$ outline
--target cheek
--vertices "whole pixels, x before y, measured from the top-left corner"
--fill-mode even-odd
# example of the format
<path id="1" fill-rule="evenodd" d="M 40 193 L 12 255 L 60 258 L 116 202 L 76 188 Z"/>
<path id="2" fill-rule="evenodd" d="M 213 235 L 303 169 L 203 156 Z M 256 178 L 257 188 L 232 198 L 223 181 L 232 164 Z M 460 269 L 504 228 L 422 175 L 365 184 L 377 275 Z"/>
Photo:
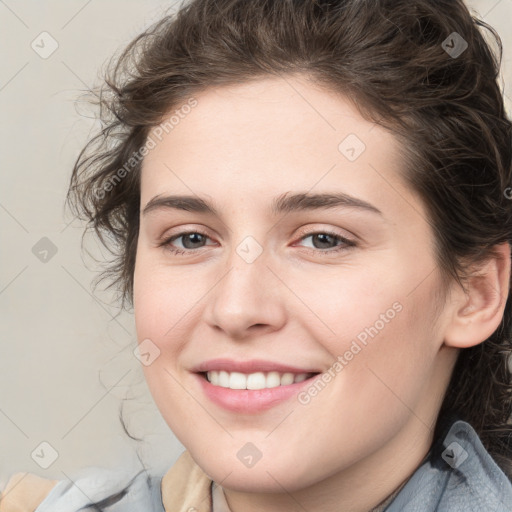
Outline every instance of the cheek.
<path id="1" fill-rule="evenodd" d="M 390 401 L 397 402 L 398 407 L 402 407 L 392 392 L 397 393 L 414 401 L 428 377 L 435 360 L 438 334 L 433 326 L 434 312 L 434 286 L 441 285 L 431 280 L 414 289 L 416 272 L 411 265 L 409 272 L 397 272 L 392 276 L 383 274 L 382 268 L 347 269 L 337 276 L 320 272 L 305 283 L 294 290 L 306 305 L 311 306 L 302 317 L 303 326 L 308 329 L 312 338 L 320 341 L 332 359 L 331 371 L 336 376 L 331 390 L 338 396 L 350 396 L 353 403 L 374 404 L 376 408 L 385 408 L 384 404 Z M 403 271 L 409 267 L 402 266 Z"/>
<path id="2" fill-rule="evenodd" d="M 179 366 L 180 356 L 190 338 L 191 326 L 197 325 L 200 320 L 200 302 L 208 288 L 197 276 L 197 272 L 187 272 L 185 267 L 169 267 L 153 261 L 143 250 L 138 256 L 134 274 L 134 312 L 137 337 L 139 345 L 149 339 L 159 353 L 158 357 L 149 365 L 142 366 L 146 381 L 157 406 L 168 424 L 175 433 L 187 432 L 189 428 L 193 430 L 193 424 L 188 424 L 188 415 L 182 415 L 177 421 L 176 409 L 193 411 L 198 405 L 183 388 L 180 383 L 183 379 L 183 369 Z"/>
<path id="3" fill-rule="evenodd" d="M 314 338 L 334 346 L 338 345 L 342 349 L 345 343 L 361 334 L 360 338 L 364 338 L 365 329 L 377 324 L 378 331 L 388 330 L 389 325 L 399 316 L 398 309 L 402 309 L 406 288 L 405 284 L 406 278 L 399 276 L 382 278 L 382 265 L 377 266 L 373 265 L 349 265 L 337 268 L 321 267 L 310 272 L 292 273 L 286 278 L 293 284 L 293 290 L 303 306 L 299 305 L 297 309 L 307 326 L 314 331 Z"/>
<path id="4" fill-rule="evenodd" d="M 137 260 L 134 276 L 134 308 L 136 328 L 139 341 L 145 338 L 150 338 L 157 344 L 161 344 L 167 339 L 180 340 L 184 338 L 177 333 L 184 329 L 186 324 L 190 325 L 190 321 L 194 316 L 199 308 L 195 307 L 205 292 L 196 273 L 186 271 L 185 267 L 166 267 L 159 263 L 155 263 L 143 253 Z M 178 351 L 180 347 L 174 343 L 169 346 L 158 347 L 167 351 Z"/>
<path id="5" fill-rule="evenodd" d="M 179 276 L 172 280 L 166 277 L 166 273 L 152 265 L 145 265 L 144 258 L 140 258 L 135 270 L 134 281 L 134 311 L 137 337 L 141 353 L 143 345 L 148 339 L 159 355 L 148 365 L 142 364 L 142 368 L 147 384 L 155 403 L 167 424 L 179 439 L 183 439 L 187 431 L 195 429 L 192 420 L 195 415 L 176 414 L 176 411 L 195 411 L 196 405 L 180 384 L 182 378 L 177 364 L 186 336 L 183 330 L 186 323 L 183 319 L 188 319 L 187 312 L 193 303 L 198 300 L 187 296 L 193 294 L 189 286 L 180 290 Z"/>

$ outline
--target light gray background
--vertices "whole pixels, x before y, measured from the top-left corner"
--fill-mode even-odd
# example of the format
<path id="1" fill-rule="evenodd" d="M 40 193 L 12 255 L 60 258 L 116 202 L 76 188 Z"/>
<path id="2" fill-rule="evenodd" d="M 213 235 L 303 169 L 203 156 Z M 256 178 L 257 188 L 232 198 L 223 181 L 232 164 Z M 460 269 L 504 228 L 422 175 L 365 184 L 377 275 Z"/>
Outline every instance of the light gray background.
<path id="1" fill-rule="evenodd" d="M 91 283 L 98 269 L 93 260 L 81 251 L 82 224 L 64 212 L 64 199 L 72 167 L 79 150 L 97 127 L 93 120 L 80 115 L 84 108 L 75 104 L 81 93 L 98 82 L 98 74 L 109 57 L 160 16 L 165 9 L 178 4 L 174 1 L 142 0 L 64 0 L 42 1 L 0 0 L 1 67 L 0 74 L 1 149 L 0 154 L 0 312 L 0 490 L 14 471 L 29 471 L 48 478 L 62 479 L 85 466 L 115 467 L 139 464 L 135 450 L 158 472 L 169 468 L 183 449 L 161 417 L 146 386 L 140 363 L 132 354 L 136 341 L 132 315 L 118 312 L 110 303 L 111 295 L 99 289 L 92 294 Z M 509 113 L 512 81 L 512 0 L 474 0 L 468 4 L 500 32 L 504 45 L 503 75 Z M 45 30 L 58 42 L 58 49 L 44 60 L 30 46 Z M 56 254 L 43 263 L 31 250 L 45 236 L 58 248 Z M 127 396 L 136 398 L 126 402 L 125 416 L 131 433 L 145 439 L 142 443 L 129 440 L 120 426 L 118 412 L 120 400 Z M 46 470 L 35 461 L 48 463 L 53 452 L 41 442 L 48 442 L 58 453 L 58 457 Z M 102 256 L 93 238 L 88 237 L 87 247 L 94 255 Z"/>

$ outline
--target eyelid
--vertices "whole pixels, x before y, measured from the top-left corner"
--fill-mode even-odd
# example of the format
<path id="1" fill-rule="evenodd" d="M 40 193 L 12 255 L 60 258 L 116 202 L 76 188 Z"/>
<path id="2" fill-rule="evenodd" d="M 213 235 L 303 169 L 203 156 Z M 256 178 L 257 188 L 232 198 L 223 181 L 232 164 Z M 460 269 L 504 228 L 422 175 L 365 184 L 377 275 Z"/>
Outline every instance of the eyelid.
<path id="1" fill-rule="evenodd" d="M 212 238 L 208 233 L 206 228 L 195 225 L 190 225 L 190 228 L 188 225 L 182 226 L 181 225 L 174 228 L 170 229 L 164 231 L 163 234 L 157 237 L 157 242 L 163 242 L 170 239 L 179 238 L 179 236 L 191 233 L 198 233 L 203 235 L 209 238 Z"/>
<path id="2" fill-rule="evenodd" d="M 316 228 L 300 228 L 298 236 L 300 240 L 306 236 L 323 233 L 342 238 L 355 244 L 358 240 L 358 237 L 352 233 L 346 230 L 343 230 L 344 233 L 337 231 L 342 229 L 340 228 L 328 227 L 324 226 L 324 227 L 321 226 Z"/>

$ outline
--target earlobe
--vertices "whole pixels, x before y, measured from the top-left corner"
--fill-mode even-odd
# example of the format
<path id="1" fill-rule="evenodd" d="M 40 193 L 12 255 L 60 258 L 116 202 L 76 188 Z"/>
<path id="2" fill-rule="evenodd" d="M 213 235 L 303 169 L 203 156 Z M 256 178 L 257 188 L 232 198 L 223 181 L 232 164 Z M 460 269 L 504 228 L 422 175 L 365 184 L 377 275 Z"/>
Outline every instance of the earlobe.
<path id="1" fill-rule="evenodd" d="M 494 247 L 494 254 L 483 264 L 478 265 L 467 278 L 465 285 L 466 290 L 458 289 L 453 296 L 454 300 L 452 304 L 453 310 L 452 318 L 445 333 L 444 340 L 445 345 L 457 348 L 465 348 L 477 345 L 487 339 L 494 333 L 501 323 L 510 288 L 511 256 L 509 243 L 503 243 Z"/>

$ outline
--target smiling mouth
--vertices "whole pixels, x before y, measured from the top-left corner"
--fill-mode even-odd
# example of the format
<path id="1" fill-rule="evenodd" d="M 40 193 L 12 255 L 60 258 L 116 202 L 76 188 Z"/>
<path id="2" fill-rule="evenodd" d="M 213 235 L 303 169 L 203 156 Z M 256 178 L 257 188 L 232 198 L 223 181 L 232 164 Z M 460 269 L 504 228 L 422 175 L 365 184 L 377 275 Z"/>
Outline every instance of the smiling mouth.
<path id="1" fill-rule="evenodd" d="M 300 383 L 319 374 L 318 372 L 310 373 L 298 373 L 270 371 L 271 372 L 256 372 L 248 374 L 239 372 L 230 372 L 221 370 L 217 371 L 199 372 L 201 376 L 214 386 L 236 390 L 255 390 L 268 389 Z"/>

